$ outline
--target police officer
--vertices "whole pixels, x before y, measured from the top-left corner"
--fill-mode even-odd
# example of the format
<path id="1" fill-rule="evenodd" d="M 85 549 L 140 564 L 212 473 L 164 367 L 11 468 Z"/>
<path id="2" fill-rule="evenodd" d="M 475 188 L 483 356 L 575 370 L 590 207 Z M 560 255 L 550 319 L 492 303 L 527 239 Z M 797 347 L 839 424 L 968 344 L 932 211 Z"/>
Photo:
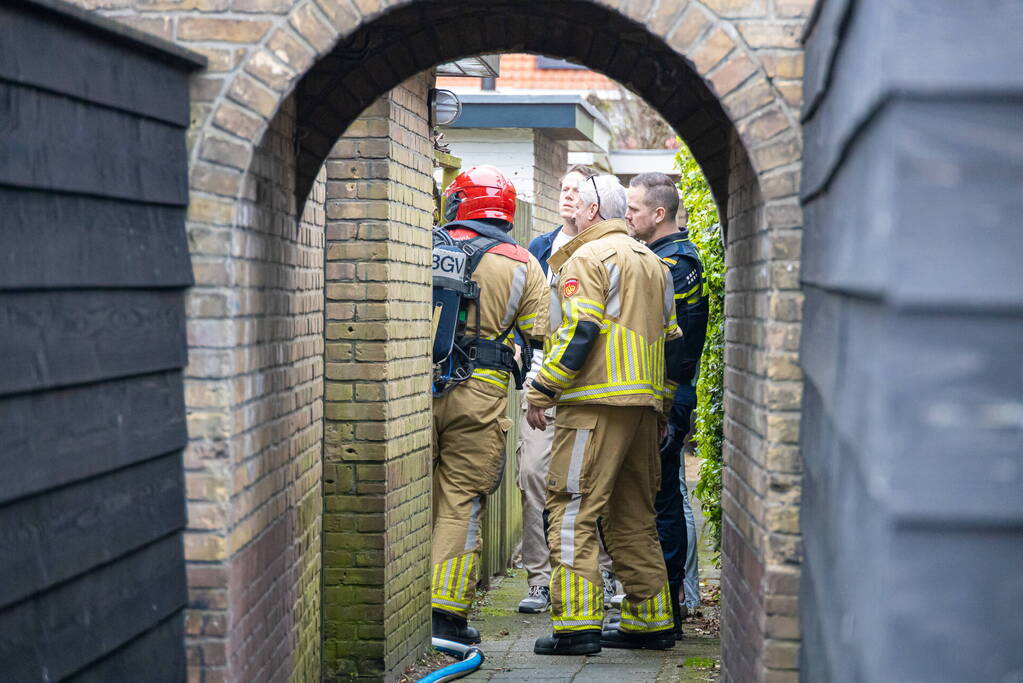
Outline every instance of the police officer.
<path id="1" fill-rule="evenodd" d="M 481 525 L 487 498 L 499 485 L 503 472 L 506 434 L 511 423 L 506 416 L 506 400 L 510 379 L 517 369 L 510 360 L 514 344 L 511 330 L 517 328 L 527 340 L 543 332 L 548 294 L 546 279 L 536 259 L 510 237 L 515 208 L 515 191 L 511 182 L 494 166 L 479 166 L 459 174 L 445 191 L 446 207 L 443 237 L 471 254 L 483 252 L 470 277 L 479 286 L 478 299 L 469 301 L 459 317 L 470 327 L 479 320 L 479 340 L 469 333 L 458 336 L 455 352 L 462 359 L 474 359 L 470 376 L 462 380 L 435 373 L 433 409 L 433 529 L 431 599 L 433 611 L 433 635 L 466 643 L 479 642 L 479 632 L 467 624 L 467 613 L 475 593 L 481 548 Z"/>
<path id="2" fill-rule="evenodd" d="M 675 636 L 682 638 L 682 611 L 679 604 L 686 602 L 682 587 L 685 581 L 689 542 L 684 515 L 684 502 L 680 471 L 682 447 L 690 427 L 691 412 L 695 409 L 698 366 L 706 336 L 708 317 L 708 298 L 700 255 L 685 229 L 680 230 L 676 223 L 679 201 L 678 190 L 670 177 L 662 173 L 642 173 L 633 179 L 628 190 L 628 211 L 626 218 L 632 236 L 644 242 L 669 265 L 673 281 L 677 320 L 684 337 L 667 344 L 673 378 L 678 384 L 668 422 L 667 433 L 660 446 L 661 468 L 661 487 L 655 500 L 658 533 L 667 570 L 675 617 Z"/>
<path id="3" fill-rule="evenodd" d="M 581 183 L 574 221 L 579 233 L 550 257 L 549 265 L 555 277 L 551 285 L 550 336 L 546 342 L 543 365 L 529 387 L 527 421 L 534 430 L 546 428 L 545 408 L 557 405 L 554 440 L 547 482 L 552 576 L 551 585 L 553 636 L 538 639 L 533 647 L 536 654 L 592 654 L 606 647 L 666 649 L 674 645 L 672 612 L 667 577 L 654 523 L 654 499 L 660 475 L 658 455 L 659 416 L 674 396 L 674 387 L 665 379 L 665 341 L 678 336 L 671 279 L 665 264 L 651 251 L 628 236 L 625 220 L 626 192 L 614 176 L 589 177 Z M 597 517 L 603 515 L 605 540 L 624 590 L 620 628 L 602 631 L 604 605 L 598 559 Z"/>

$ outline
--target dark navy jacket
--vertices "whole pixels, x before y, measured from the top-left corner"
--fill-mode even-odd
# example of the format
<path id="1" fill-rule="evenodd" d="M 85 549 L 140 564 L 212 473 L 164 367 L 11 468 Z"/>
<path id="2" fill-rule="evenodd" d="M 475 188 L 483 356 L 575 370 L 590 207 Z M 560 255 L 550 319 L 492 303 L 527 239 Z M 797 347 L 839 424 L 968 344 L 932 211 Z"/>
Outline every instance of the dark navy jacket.
<path id="1" fill-rule="evenodd" d="M 691 409 L 696 405 L 695 385 L 698 374 L 699 362 L 705 341 L 708 318 L 708 293 L 705 286 L 702 261 L 695 245 L 688 238 L 688 231 L 682 231 L 659 239 L 648 245 L 669 267 L 673 278 L 677 319 L 684 338 L 669 343 L 668 356 L 674 362 L 680 364 L 681 382 L 676 392 L 672 417 L 680 415 L 683 407 Z"/>
<path id="2" fill-rule="evenodd" d="M 560 225 L 558 228 L 534 238 L 528 245 L 528 249 L 539 262 L 545 274 L 548 274 L 549 268 L 548 260 L 550 256 L 554 239 L 562 229 Z"/>

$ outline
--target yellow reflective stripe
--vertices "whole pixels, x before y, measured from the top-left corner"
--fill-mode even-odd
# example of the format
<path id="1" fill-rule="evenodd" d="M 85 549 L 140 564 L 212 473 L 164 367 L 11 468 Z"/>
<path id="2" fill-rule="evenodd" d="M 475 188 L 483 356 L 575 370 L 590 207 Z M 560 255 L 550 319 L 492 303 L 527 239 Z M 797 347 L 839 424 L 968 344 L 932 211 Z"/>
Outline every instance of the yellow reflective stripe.
<path id="1" fill-rule="evenodd" d="M 626 378 L 626 368 L 624 364 L 624 333 L 621 327 L 616 327 L 614 331 L 614 352 L 618 381 L 624 381 Z"/>
<path id="2" fill-rule="evenodd" d="M 503 388 L 507 388 L 509 384 L 509 373 L 503 371 L 488 369 L 476 368 L 472 373 L 471 377 Z"/>
<path id="3" fill-rule="evenodd" d="M 570 301 L 580 304 L 584 304 L 590 307 L 599 310 L 602 314 L 605 309 L 605 305 L 599 301 L 587 298 L 580 297 L 578 298 L 574 298 Z"/>
<path id="4" fill-rule="evenodd" d="M 620 629 L 636 632 L 648 632 L 665 630 L 671 627 L 673 622 L 668 588 L 665 586 L 653 596 L 637 604 L 633 603 L 626 597 L 621 606 L 622 617 Z"/>
<path id="5" fill-rule="evenodd" d="M 539 373 L 557 387 L 564 388 L 571 385 L 573 379 L 561 373 L 559 369 L 552 366 L 545 365 L 540 368 Z"/>
<path id="6" fill-rule="evenodd" d="M 676 261 L 678 260 L 667 257 L 662 258 L 663 261 L 670 265 L 674 265 L 678 262 Z"/>
<path id="7" fill-rule="evenodd" d="M 630 350 L 631 365 L 630 370 L 632 379 L 637 381 L 642 379 L 642 374 L 637 343 L 637 334 L 630 330 L 627 331 Z"/>
<path id="8" fill-rule="evenodd" d="M 613 352 L 613 326 L 606 329 L 602 327 L 601 334 L 604 335 L 605 359 L 605 365 L 610 379 L 613 381 L 617 378 L 617 376 L 614 364 L 615 360 Z"/>
<path id="9" fill-rule="evenodd" d="M 600 629 L 603 618 L 603 602 L 602 589 L 582 576 L 567 570 L 560 566 L 552 577 L 551 588 L 553 601 L 552 620 L 555 631 L 572 631 Z"/>
<path id="10" fill-rule="evenodd" d="M 566 326 L 561 327 L 556 340 L 552 347 L 549 357 L 550 363 L 560 363 L 564 354 L 574 337 L 577 326 L 577 322 L 573 320 Z M 545 358 L 545 365 L 547 365 L 547 358 Z"/>
<path id="11" fill-rule="evenodd" d="M 677 293 L 673 296 L 675 300 L 684 299 L 688 299 L 699 292 L 697 291 L 701 289 L 702 283 L 697 283 L 689 290 L 681 294 Z M 692 300 L 687 303 L 694 303 Z"/>
<path id="12" fill-rule="evenodd" d="M 627 396 L 631 395 L 660 397 L 660 392 L 656 391 L 654 387 L 650 386 L 647 388 L 631 388 L 625 389 L 610 387 L 604 390 L 589 389 L 563 393 L 560 400 L 564 402 L 583 401 L 598 398 L 605 398 L 615 396 Z"/>
<path id="13" fill-rule="evenodd" d="M 517 318 L 516 323 L 522 331 L 532 330 L 533 329 L 536 316 L 536 312 Z"/>

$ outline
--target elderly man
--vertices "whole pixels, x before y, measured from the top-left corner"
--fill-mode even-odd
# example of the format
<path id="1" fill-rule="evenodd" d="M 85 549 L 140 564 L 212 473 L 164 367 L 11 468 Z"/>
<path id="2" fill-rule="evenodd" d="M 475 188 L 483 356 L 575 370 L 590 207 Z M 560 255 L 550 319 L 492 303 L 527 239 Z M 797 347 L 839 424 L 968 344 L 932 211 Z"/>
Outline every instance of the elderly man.
<path id="1" fill-rule="evenodd" d="M 550 608 L 550 552 L 547 544 L 545 516 L 547 474 L 554 434 L 554 426 L 552 420 L 545 430 L 521 429 L 520 435 L 517 483 L 521 493 L 523 517 L 522 563 L 527 573 L 527 593 L 517 607 L 521 613 L 540 613 Z M 529 243 L 529 251 L 538 261 L 549 281 L 553 275 L 548 265 L 549 258 L 578 233 L 574 220 L 580 183 L 594 173 L 591 168 L 579 165 L 570 166 L 562 178 L 559 199 L 559 213 L 564 222 L 562 226 L 535 238 Z M 602 548 L 600 561 L 605 603 L 615 595 L 615 581 L 610 558 Z M 543 353 L 538 347 L 533 353 L 531 369 L 526 379 L 527 386 L 536 375 L 543 361 Z M 554 416 L 554 407 L 544 412 L 549 421 Z M 523 396 L 523 411 L 527 411 L 528 405 Z"/>
<path id="2" fill-rule="evenodd" d="M 658 447 L 661 414 L 670 404 L 675 388 L 665 377 L 665 341 L 678 337 L 671 279 L 666 266 L 654 253 L 628 236 L 625 222 L 626 192 L 614 176 L 589 177 L 580 186 L 574 221 L 579 233 L 553 255 L 548 263 L 553 274 L 549 329 L 543 364 L 528 388 L 527 423 L 536 430 L 546 428 L 545 409 L 557 405 L 554 440 L 547 482 L 552 576 L 551 583 L 553 635 L 536 640 L 535 654 L 592 654 L 606 647 L 665 649 L 674 646 L 672 609 L 666 572 L 655 527 L 654 499 L 660 478 Z M 625 591 L 620 628 L 602 631 L 604 605 L 598 559 L 597 519 L 603 514 L 605 540 Z"/>

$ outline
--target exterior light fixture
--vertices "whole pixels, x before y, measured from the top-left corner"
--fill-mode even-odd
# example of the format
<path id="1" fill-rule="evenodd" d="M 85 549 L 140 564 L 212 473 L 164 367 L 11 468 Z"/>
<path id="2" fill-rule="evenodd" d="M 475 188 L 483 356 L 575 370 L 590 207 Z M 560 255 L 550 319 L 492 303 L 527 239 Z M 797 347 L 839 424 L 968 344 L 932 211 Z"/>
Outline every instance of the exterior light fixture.
<path id="1" fill-rule="evenodd" d="M 448 90 L 434 88 L 429 90 L 428 100 L 430 120 L 430 127 L 451 125 L 459 118 L 462 112 L 462 103 L 454 93 Z"/>

